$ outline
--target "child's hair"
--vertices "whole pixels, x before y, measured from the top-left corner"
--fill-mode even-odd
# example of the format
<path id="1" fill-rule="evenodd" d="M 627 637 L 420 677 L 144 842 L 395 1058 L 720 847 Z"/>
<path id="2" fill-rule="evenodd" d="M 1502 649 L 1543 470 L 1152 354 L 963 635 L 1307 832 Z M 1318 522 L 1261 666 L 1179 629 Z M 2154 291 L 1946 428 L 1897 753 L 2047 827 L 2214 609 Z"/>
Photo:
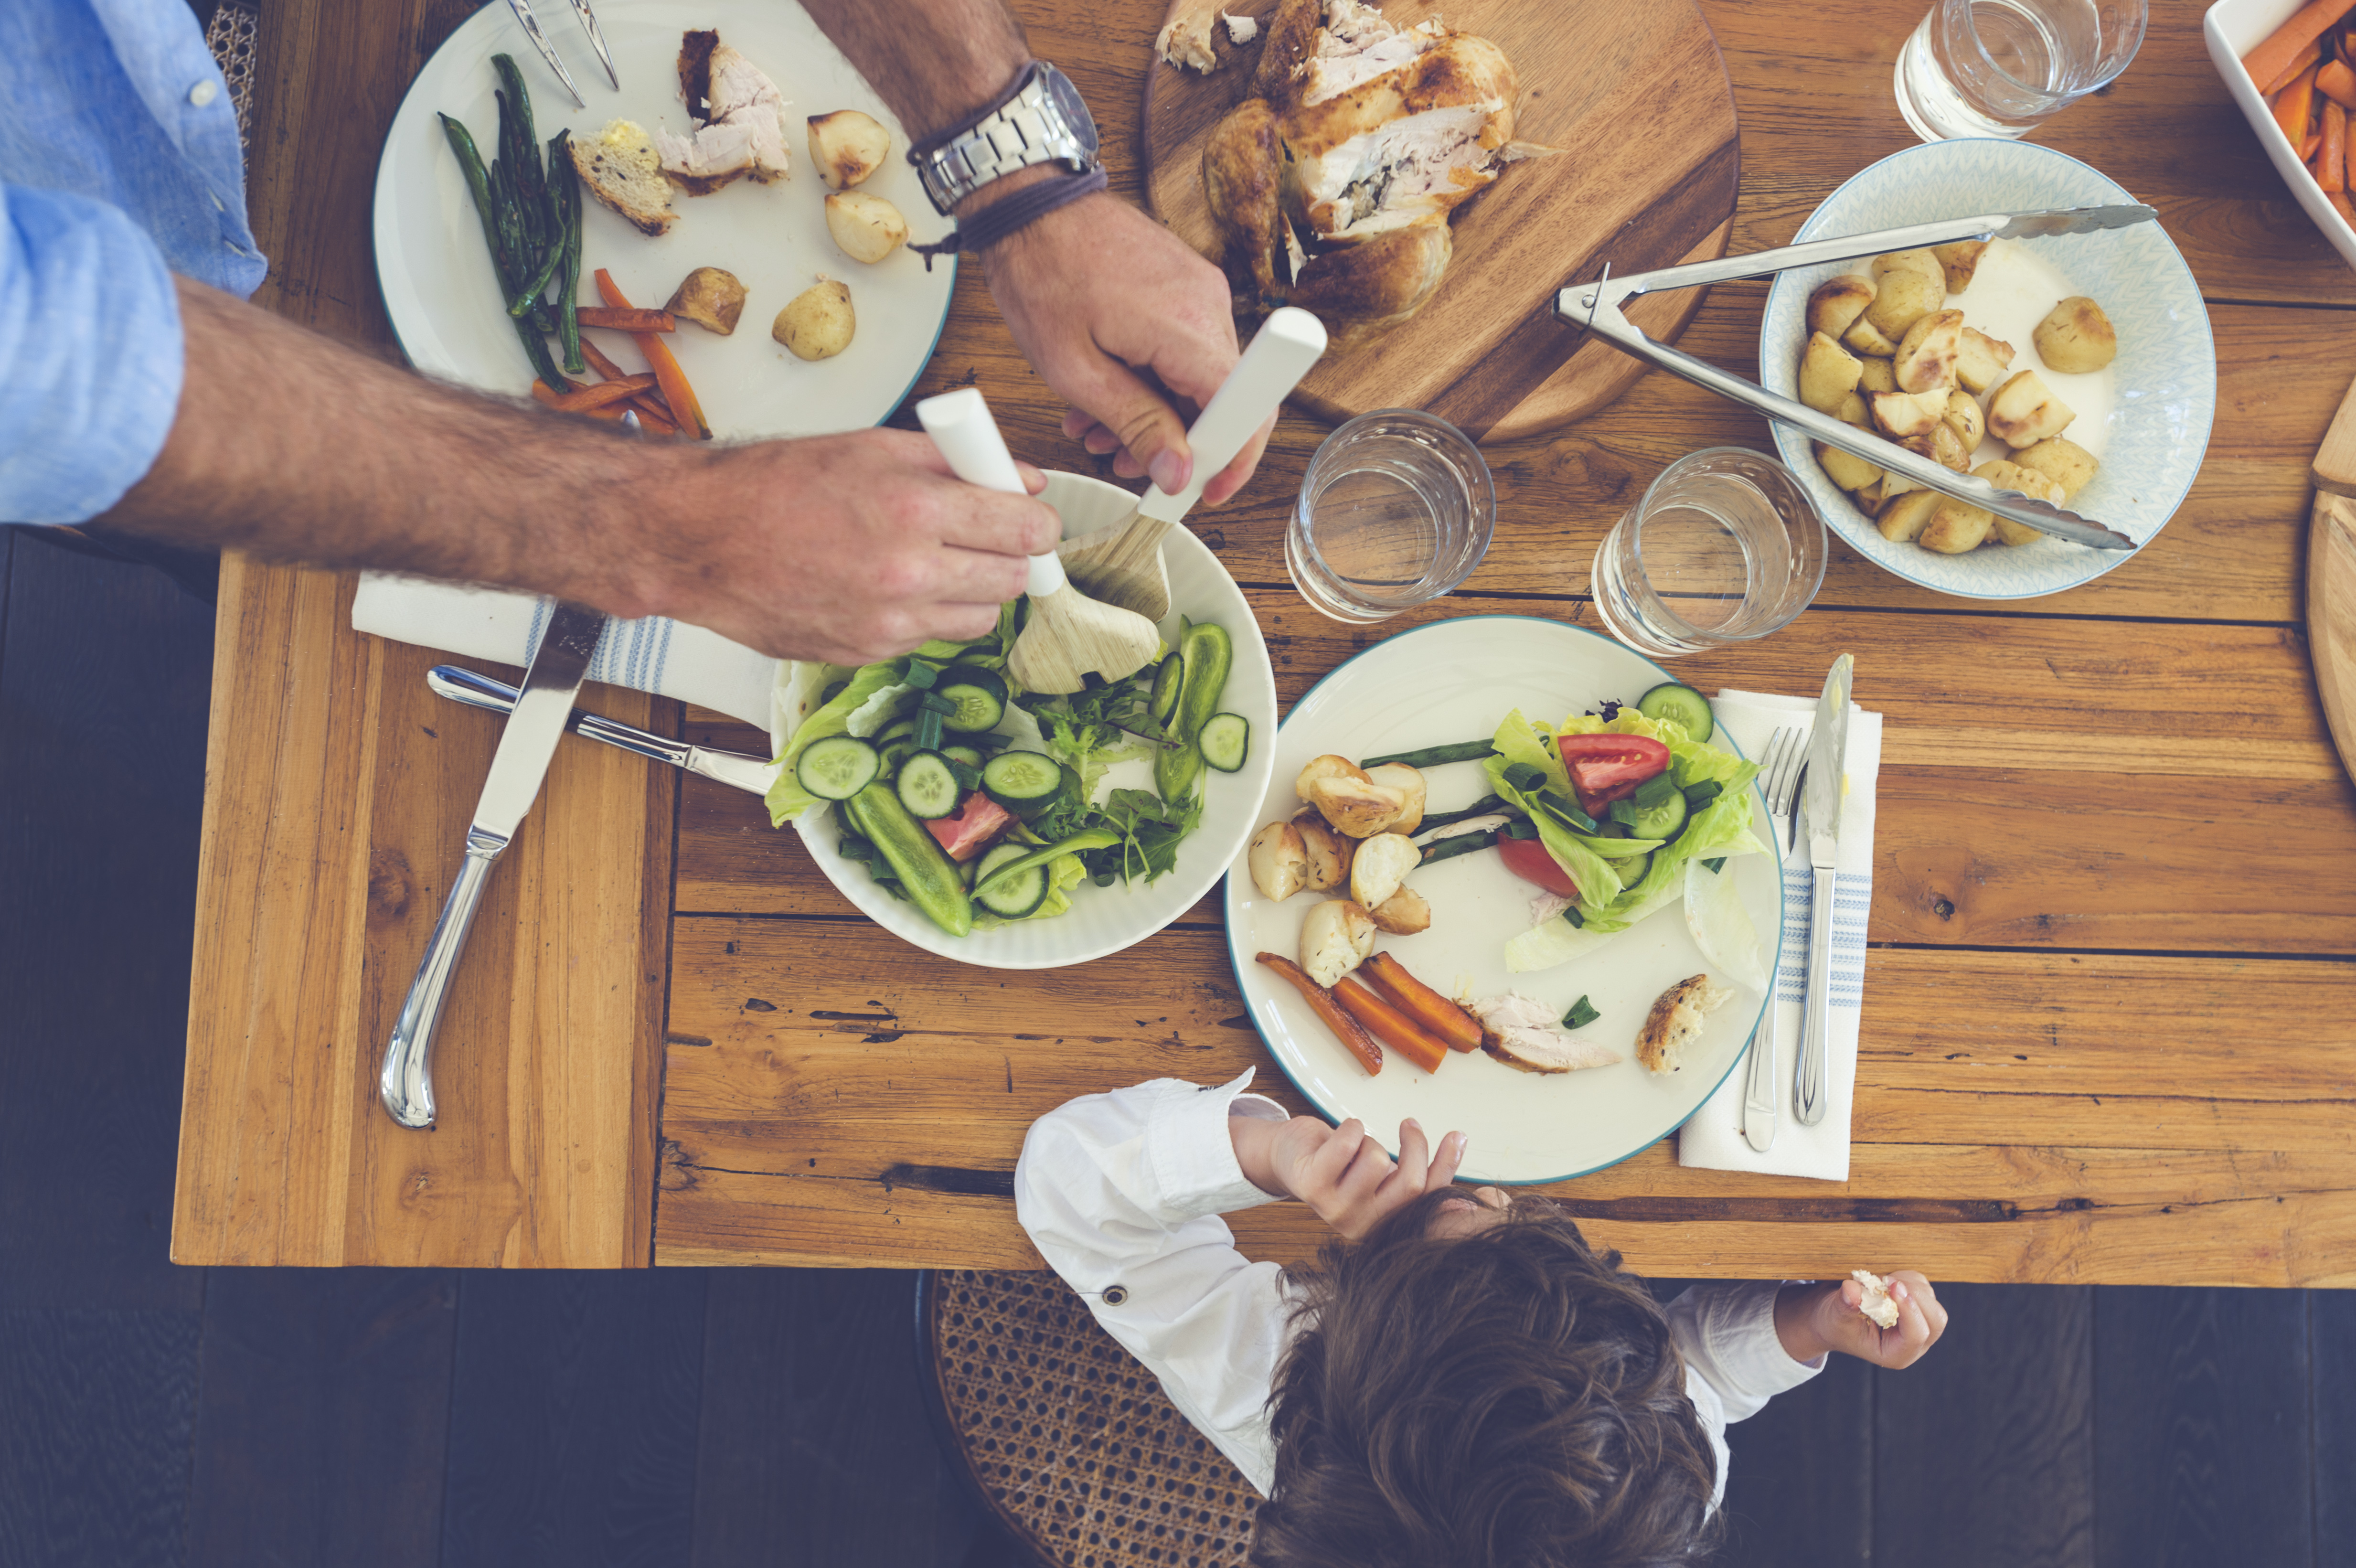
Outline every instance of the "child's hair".
<path id="1" fill-rule="evenodd" d="M 1618 1253 L 1591 1251 L 1569 1217 L 1543 1198 L 1518 1199 L 1494 1228 L 1456 1239 L 1424 1234 L 1447 1189 L 1397 1211 L 1358 1245 L 1329 1245 L 1315 1267 L 1291 1270 L 1301 1329 L 1280 1369 L 1270 1407 L 1276 1461 L 1273 1494 L 1258 1513 L 1249 1561 L 1262 1568 L 1621 1568 L 1698 1562 L 1716 1542 L 1713 1452 L 1689 1398 L 1665 1314 L 1640 1279 L 1620 1271 Z"/>

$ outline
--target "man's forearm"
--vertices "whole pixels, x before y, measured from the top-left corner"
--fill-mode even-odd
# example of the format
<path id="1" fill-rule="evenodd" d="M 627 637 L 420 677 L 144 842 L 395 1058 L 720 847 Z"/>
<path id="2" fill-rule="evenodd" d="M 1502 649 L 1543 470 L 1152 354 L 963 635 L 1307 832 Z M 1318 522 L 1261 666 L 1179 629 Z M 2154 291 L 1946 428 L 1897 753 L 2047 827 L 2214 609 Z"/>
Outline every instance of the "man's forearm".
<path id="1" fill-rule="evenodd" d="M 1022 27 L 1002 0 L 805 0 L 806 8 L 835 44 L 885 100 L 911 136 L 922 142 L 958 124 L 997 98 L 1011 84 L 1029 56 Z"/>
<path id="2" fill-rule="evenodd" d="M 646 611 L 649 564 L 634 557 L 659 531 L 639 527 L 669 489 L 658 472 L 683 457 L 413 376 L 203 285 L 179 283 L 187 365 L 176 424 L 155 466 L 102 521 L 154 538 L 241 548 L 266 557 L 335 566 L 373 565 L 458 580 L 541 586 L 626 616 Z"/>

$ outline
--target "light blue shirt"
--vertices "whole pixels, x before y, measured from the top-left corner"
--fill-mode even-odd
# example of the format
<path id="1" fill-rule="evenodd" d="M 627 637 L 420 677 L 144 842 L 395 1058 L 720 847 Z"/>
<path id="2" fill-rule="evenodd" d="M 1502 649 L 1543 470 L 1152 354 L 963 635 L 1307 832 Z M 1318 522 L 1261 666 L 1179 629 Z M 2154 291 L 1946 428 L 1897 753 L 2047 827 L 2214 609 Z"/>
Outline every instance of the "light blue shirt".
<path id="1" fill-rule="evenodd" d="M 187 0 L 0 0 L 0 521 L 73 523 L 108 510 L 155 463 L 175 418 L 183 378 L 182 330 L 171 273 L 246 297 L 267 270 L 247 222 L 239 132 L 230 93 Z"/>

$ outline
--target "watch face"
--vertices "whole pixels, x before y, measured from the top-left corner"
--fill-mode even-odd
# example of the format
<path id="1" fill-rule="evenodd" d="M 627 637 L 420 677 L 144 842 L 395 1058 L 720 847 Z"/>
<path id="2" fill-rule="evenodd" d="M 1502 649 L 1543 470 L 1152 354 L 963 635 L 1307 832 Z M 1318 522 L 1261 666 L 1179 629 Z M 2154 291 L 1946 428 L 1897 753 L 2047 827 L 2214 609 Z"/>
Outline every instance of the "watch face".
<path id="1" fill-rule="evenodd" d="M 1069 124 L 1076 139 L 1081 142 L 1092 158 L 1098 151 L 1099 135 L 1092 116 L 1076 86 L 1058 70 L 1050 67 L 1043 71 L 1044 83 L 1053 103 Z"/>

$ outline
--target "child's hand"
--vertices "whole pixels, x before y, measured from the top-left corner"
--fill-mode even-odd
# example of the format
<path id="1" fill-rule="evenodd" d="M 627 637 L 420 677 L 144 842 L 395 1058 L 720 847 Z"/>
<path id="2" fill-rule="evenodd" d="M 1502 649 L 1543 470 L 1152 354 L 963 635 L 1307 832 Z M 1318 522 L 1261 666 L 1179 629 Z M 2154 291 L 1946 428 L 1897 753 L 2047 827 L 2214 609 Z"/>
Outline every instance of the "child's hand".
<path id="1" fill-rule="evenodd" d="M 1942 1335 L 1949 1318 L 1929 1281 L 1919 1271 L 1901 1270 L 1888 1275 L 1890 1300 L 1898 1306 L 1899 1319 L 1895 1328 L 1882 1329 L 1858 1310 L 1864 1288 L 1855 1280 L 1787 1288 L 1778 1295 L 1775 1317 L 1779 1337 L 1796 1360 L 1808 1361 L 1826 1351 L 1838 1351 L 1891 1369 L 1904 1369 L 1921 1359 Z"/>
<path id="2" fill-rule="evenodd" d="M 1400 1158 L 1395 1163 L 1355 1118 L 1331 1129 L 1313 1117 L 1295 1117 L 1280 1123 L 1237 1117 L 1230 1123 L 1245 1174 L 1264 1189 L 1300 1198 L 1344 1240 L 1360 1240 L 1380 1220 L 1422 1194 L 1451 1185 L 1463 1158 L 1467 1140 L 1459 1133 L 1446 1134 L 1433 1156 L 1420 1125 L 1411 1119 L 1400 1123 Z"/>

